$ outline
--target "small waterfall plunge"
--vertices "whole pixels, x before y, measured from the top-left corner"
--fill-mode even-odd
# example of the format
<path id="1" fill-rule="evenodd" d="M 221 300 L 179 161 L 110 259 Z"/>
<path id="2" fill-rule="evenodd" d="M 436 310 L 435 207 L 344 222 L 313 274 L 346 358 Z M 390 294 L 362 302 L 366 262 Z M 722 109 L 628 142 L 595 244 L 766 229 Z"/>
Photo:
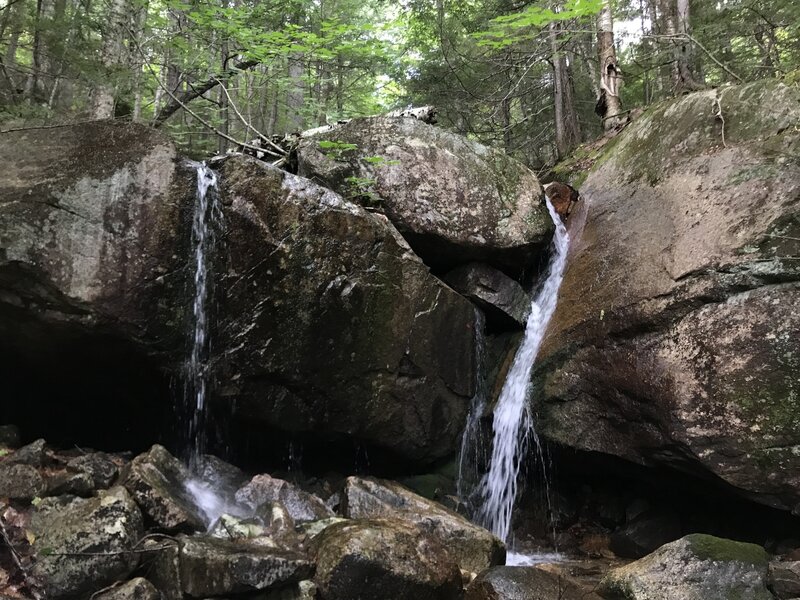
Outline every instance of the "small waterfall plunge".
<path id="1" fill-rule="evenodd" d="M 206 419 L 208 339 L 209 265 L 215 243 L 215 233 L 222 226 L 222 212 L 218 201 L 216 173 L 204 164 L 191 162 L 190 165 L 196 169 L 197 177 L 196 197 L 192 225 L 192 254 L 190 264 L 193 270 L 194 293 L 193 297 L 189 355 L 185 368 L 185 398 L 188 429 L 186 433 L 190 467 L 196 467 L 200 458 L 206 451 L 208 433 Z"/>
<path id="2" fill-rule="evenodd" d="M 523 340 L 516 354 L 494 411 L 492 449 L 488 472 L 484 475 L 479 485 L 480 503 L 476 519 L 506 543 L 509 539 L 511 519 L 518 488 L 518 481 L 521 464 L 529 441 L 533 441 L 537 448 L 541 452 L 527 400 L 531 372 L 550 320 L 556 308 L 558 292 L 563 277 L 569 243 L 567 230 L 550 202 L 546 199 L 547 208 L 556 228 L 552 246 L 552 256 L 545 279 L 533 297 Z M 510 555 L 508 564 L 513 564 Z"/>

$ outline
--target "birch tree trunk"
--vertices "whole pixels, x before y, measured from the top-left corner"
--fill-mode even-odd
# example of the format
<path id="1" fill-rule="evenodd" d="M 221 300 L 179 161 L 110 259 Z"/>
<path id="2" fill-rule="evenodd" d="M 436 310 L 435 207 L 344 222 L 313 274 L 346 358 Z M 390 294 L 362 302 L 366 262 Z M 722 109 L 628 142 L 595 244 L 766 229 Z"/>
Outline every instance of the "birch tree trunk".
<path id="1" fill-rule="evenodd" d="M 94 119 L 108 119 L 113 118 L 114 114 L 115 79 L 114 74 L 115 69 L 121 65 L 124 48 L 123 40 L 126 36 L 126 24 L 132 20 L 127 0 L 110 0 L 108 16 L 108 26 L 104 32 L 101 54 L 101 60 L 107 76 L 94 88 L 91 99 L 91 114 Z"/>
<path id="2" fill-rule="evenodd" d="M 597 32 L 598 51 L 600 70 L 600 95 L 596 107 L 596 111 L 603 121 L 603 126 L 605 130 L 613 129 L 623 122 L 621 103 L 619 95 L 619 91 L 622 81 L 622 73 L 618 66 L 614 44 L 613 21 L 611 10 L 611 0 L 603 0 L 603 6 L 597 18 Z"/>

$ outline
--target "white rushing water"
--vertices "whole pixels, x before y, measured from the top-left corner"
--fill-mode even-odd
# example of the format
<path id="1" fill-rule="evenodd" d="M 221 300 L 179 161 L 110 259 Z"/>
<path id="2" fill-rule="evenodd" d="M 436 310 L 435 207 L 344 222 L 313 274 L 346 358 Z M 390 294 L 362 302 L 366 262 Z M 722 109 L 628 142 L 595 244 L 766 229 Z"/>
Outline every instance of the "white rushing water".
<path id="1" fill-rule="evenodd" d="M 494 411 L 492 453 L 488 472 L 484 476 L 480 485 L 482 501 L 478 516 L 479 521 L 503 541 L 508 542 L 512 512 L 517 493 L 519 472 L 529 438 L 538 443 L 527 401 L 531 372 L 550 320 L 556 308 L 558 292 L 563 277 L 569 242 L 569 237 L 565 227 L 547 198 L 547 208 L 556 228 L 551 259 L 545 279 L 532 300 L 531 309 L 527 321 L 523 340 L 516 354 Z"/>
<path id="2" fill-rule="evenodd" d="M 208 347 L 208 315 L 207 310 L 209 290 L 209 258 L 214 240 L 214 227 L 221 222 L 221 211 L 216 198 L 217 175 L 204 163 L 191 163 L 197 174 L 196 198 L 192 226 L 192 254 L 191 265 L 193 269 L 194 292 L 193 301 L 193 320 L 188 361 L 186 367 L 186 398 L 188 414 L 188 443 L 190 447 L 190 463 L 195 464 L 206 449 L 206 406 L 207 384 L 206 362 Z"/>

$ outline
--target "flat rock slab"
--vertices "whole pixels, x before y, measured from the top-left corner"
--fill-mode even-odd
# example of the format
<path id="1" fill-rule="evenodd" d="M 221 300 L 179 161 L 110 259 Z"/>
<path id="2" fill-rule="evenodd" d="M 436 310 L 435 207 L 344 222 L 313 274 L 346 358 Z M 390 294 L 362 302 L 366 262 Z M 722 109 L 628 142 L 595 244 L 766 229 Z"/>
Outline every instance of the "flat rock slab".
<path id="1" fill-rule="evenodd" d="M 193 597 L 201 597 L 250 592 L 280 587 L 309 578 L 313 571 L 313 564 L 305 556 L 285 550 L 263 546 L 243 540 L 234 541 L 222 540 L 206 536 L 179 536 L 180 549 L 178 557 L 181 588 L 183 592 Z"/>

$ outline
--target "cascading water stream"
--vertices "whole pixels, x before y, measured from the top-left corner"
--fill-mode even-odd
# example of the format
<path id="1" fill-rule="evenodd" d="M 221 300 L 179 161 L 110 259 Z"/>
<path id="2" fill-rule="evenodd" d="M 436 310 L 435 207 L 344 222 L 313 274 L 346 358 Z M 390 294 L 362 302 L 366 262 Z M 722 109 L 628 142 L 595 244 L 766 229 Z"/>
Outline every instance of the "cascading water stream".
<path id="1" fill-rule="evenodd" d="M 214 231 L 222 223 L 222 216 L 216 193 L 217 179 L 216 173 L 203 163 L 189 163 L 196 169 L 197 177 L 196 197 L 192 227 L 192 260 L 194 288 L 191 337 L 189 357 L 186 366 L 186 399 L 188 418 L 188 441 L 190 466 L 196 467 L 200 458 L 206 452 L 206 425 L 208 329 L 209 273 L 209 262 L 214 246 Z"/>
<path id="2" fill-rule="evenodd" d="M 550 201 L 546 199 L 547 208 L 556 227 L 552 256 L 545 279 L 532 301 L 523 340 L 516 354 L 494 411 L 492 452 L 489 467 L 480 484 L 482 503 L 477 517 L 479 521 L 501 539 L 508 542 L 512 513 L 518 489 L 518 479 L 521 465 L 529 439 L 533 439 L 538 449 L 538 441 L 527 402 L 530 375 L 548 325 L 556 307 L 559 288 L 563 277 L 570 238 L 565 227 Z"/>

